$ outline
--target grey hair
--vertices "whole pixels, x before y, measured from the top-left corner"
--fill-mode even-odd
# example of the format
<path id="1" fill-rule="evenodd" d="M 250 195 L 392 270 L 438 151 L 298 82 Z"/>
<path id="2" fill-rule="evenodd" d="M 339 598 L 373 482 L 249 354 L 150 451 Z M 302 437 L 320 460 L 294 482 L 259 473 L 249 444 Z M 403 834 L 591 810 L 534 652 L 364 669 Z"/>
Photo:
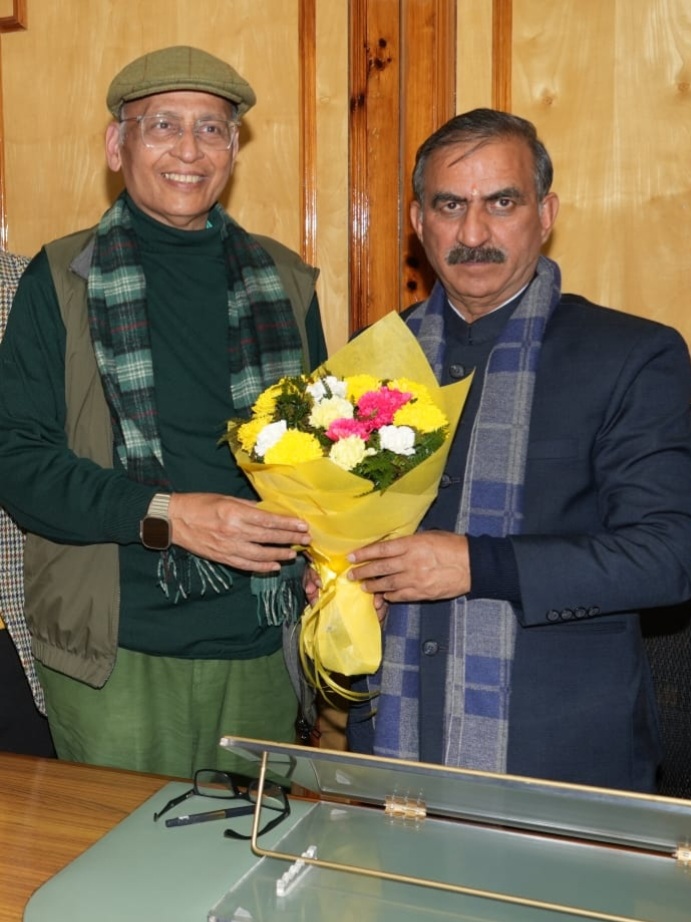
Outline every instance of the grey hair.
<path id="1" fill-rule="evenodd" d="M 478 142 L 480 144 L 499 139 L 514 137 L 524 139 L 531 151 L 534 162 L 534 177 L 538 201 L 541 202 L 550 190 L 553 178 L 553 165 L 549 154 L 537 135 L 535 127 L 531 122 L 518 116 L 497 110 L 485 108 L 479 108 L 451 118 L 424 141 L 417 151 L 412 180 L 415 199 L 422 205 L 424 197 L 424 176 L 428 160 L 431 154 L 438 149 L 460 143 Z"/>

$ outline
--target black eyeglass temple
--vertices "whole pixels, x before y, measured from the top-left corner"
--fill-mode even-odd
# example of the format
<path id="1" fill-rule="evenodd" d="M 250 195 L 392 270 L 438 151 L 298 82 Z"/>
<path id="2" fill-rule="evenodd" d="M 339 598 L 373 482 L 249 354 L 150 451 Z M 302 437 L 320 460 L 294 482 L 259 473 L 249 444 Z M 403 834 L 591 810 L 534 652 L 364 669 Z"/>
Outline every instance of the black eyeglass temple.
<path id="1" fill-rule="evenodd" d="M 154 814 L 153 819 L 156 821 L 171 809 L 195 794 L 195 788 L 191 788 L 186 792 L 179 796 L 170 800 L 161 810 Z"/>
<path id="2" fill-rule="evenodd" d="M 223 770 L 207 769 L 198 769 L 194 775 L 194 782 L 196 785 L 198 776 L 209 775 L 213 775 L 222 777 L 228 779 L 232 788 L 245 788 L 257 780 L 255 777 Z"/>
<path id="3" fill-rule="evenodd" d="M 268 822 L 262 829 L 258 831 L 257 836 L 263 835 L 282 823 L 291 813 L 289 799 L 286 796 L 283 808 L 278 815 Z M 245 835 L 237 832 L 232 829 L 225 829 L 224 836 L 230 838 L 244 840 L 251 840 L 253 835 Z M 261 809 L 259 800 L 257 803 L 257 809 Z"/>

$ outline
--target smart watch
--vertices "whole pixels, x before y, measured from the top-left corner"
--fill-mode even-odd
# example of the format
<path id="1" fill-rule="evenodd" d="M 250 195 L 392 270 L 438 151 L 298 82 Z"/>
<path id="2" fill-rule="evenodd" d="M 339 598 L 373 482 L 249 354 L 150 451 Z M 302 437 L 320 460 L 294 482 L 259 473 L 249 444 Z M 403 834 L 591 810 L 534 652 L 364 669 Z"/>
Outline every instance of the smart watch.
<path id="1" fill-rule="evenodd" d="M 145 516 L 140 523 L 140 539 L 145 548 L 160 551 L 168 549 L 172 542 L 172 531 L 168 513 L 171 495 L 164 493 L 156 493 L 151 501 Z"/>

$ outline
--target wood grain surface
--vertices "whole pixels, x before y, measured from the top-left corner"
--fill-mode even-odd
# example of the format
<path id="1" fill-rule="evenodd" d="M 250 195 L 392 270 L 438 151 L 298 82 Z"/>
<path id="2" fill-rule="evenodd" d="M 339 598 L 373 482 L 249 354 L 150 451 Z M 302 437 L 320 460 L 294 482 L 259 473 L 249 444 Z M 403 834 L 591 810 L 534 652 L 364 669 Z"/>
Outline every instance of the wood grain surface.
<path id="1" fill-rule="evenodd" d="M 0 755 L 0 922 L 18 922 L 22 919 L 24 907 L 35 890 L 109 831 L 149 797 L 172 779 L 164 777 L 4 753 Z"/>

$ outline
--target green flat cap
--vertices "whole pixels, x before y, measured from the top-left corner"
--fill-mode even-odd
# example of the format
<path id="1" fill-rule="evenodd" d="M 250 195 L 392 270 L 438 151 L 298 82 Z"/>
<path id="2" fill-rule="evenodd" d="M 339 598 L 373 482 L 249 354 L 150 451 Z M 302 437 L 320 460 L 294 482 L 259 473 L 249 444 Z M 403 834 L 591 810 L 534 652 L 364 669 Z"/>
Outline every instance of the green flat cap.
<path id="1" fill-rule="evenodd" d="M 238 114 L 242 115 L 256 103 L 256 97 L 250 85 L 229 64 L 202 50 L 187 46 L 173 46 L 148 53 L 136 59 L 124 67 L 111 83 L 107 95 L 107 105 L 111 113 L 117 118 L 123 103 L 150 95 L 179 90 L 190 90 L 209 93 L 227 99 L 237 106 Z"/>

